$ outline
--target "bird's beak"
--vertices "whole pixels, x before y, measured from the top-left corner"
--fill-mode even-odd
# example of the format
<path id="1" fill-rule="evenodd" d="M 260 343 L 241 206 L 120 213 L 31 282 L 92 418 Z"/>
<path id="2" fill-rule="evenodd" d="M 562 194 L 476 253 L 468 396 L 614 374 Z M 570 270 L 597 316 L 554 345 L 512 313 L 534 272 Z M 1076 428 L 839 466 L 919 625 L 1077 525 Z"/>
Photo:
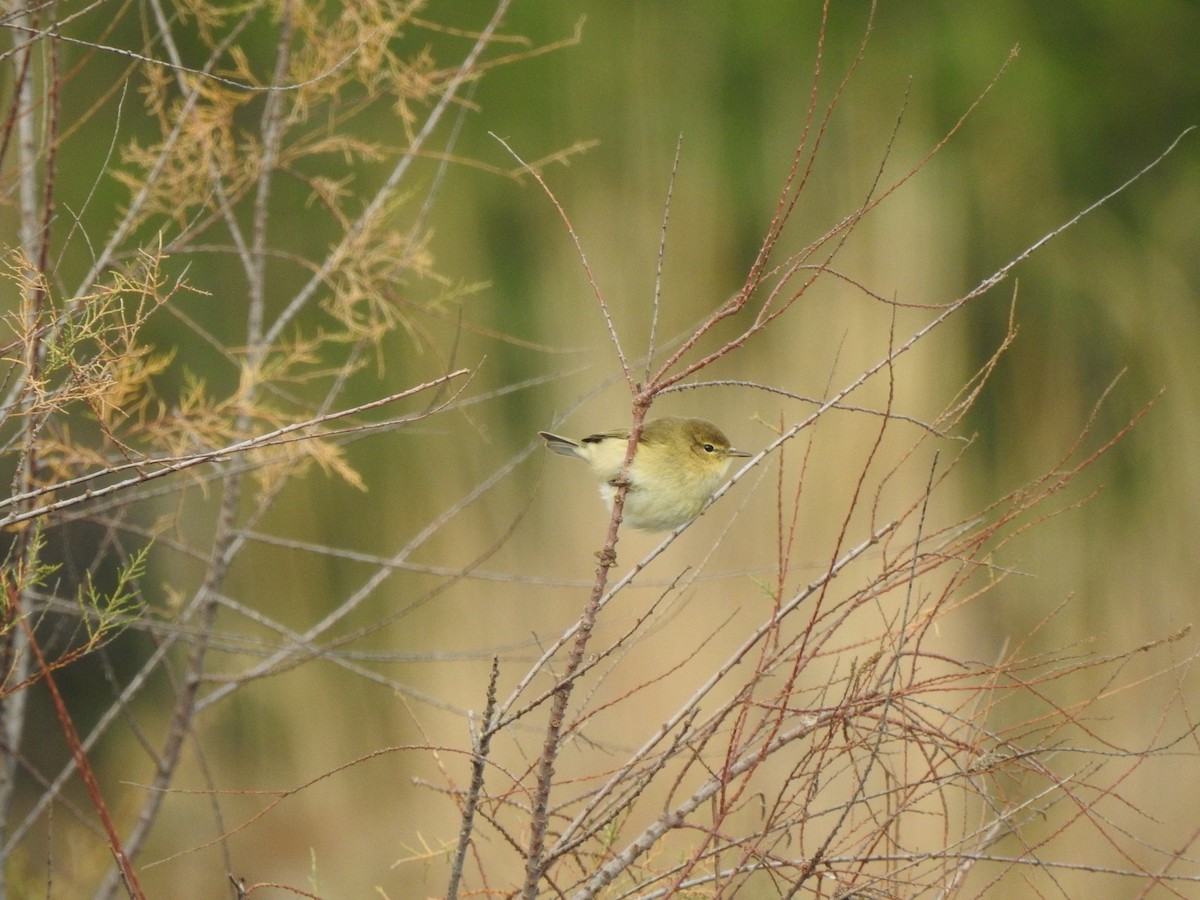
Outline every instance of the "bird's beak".
<path id="1" fill-rule="evenodd" d="M 752 453 L 732 448 L 726 451 L 726 455 L 732 457 L 750 457 L 754 455 Z"/>

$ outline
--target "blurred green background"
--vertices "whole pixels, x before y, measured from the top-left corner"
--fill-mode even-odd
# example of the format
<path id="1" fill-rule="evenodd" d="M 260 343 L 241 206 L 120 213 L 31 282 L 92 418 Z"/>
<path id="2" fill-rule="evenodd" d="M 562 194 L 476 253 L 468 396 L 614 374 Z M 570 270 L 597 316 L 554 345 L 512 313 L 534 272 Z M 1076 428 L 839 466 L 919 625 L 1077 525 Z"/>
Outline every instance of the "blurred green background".
<path id="1" fill-rule="evenodd" d="M 793 248 L 833 226 L 862 199 L 881 162 L 892 123 L 903 114 L 883 182 L 909 170 L 951 129 L 1019 46 L 1018 56 L 962 129 L 916 178 L 861 226 L 841 265 L 883 295 L 917 303 L 946 303 L 1134 174 L 1200 118 L 1200 7 L 1185 3 L 922 3 L 882 3 L 860 64 L 839 104 L 793 227 Z M 934 385 L 955 386 L 987 359 L 1004 333 L 1014 290 L 1019 334 L 969 421 L 980 441 L 969 461 L 980 500 L 1017 486 L 1066 452 L 1112 380 L 1124 376 L 1099 415 L 1096 435 L 1109 435 L 1163 390 L 1153 412 L 1091 478 L 1105 489 L 1082 513 L 1052 524 L 1022 549 L 1037 579 L 1012 588 L 1054 597 L 1078 591 L 1082 632 L 1149 638 L 1192 620 L 1200 574 L 1200 473 L 1197 350 L 1200 345 L 1200 141 L 1194 133 L 1156 170 L 1044 248 L 954 324 L 956 342 L 929 359 Z M 738 289 L 758 247 L 805 120 L 820 10 L 818 4 L 616 4 L 517 4 L 510 30 L 547 43 L 583 25 L 580 45 L 492 73 L 480 86 L 459 147 L 463 154 L 505 168 L 514 163 L 488 132 L 501 136 L 527 161 L 586 139 L 598 144 L 565 168 L 547 167 L 547 179 L 571 218 L 631 353 L 644 347 L 663 207 L 677 139 L 682 139 L 664 276 L 665 334 L 674 334 Z M 595 305 L 563 226 L 541 191 L 476 172 L 454 171 L 436 211 L 435 253 L 446 270 L 491 286 L 465 309 L 485 325 L 527 341 L 582 348 L 564 364 L 592 367 L 550 401 L 517 395 L 510 408 L 517 443 L 616 368 Z M 818 396 L 834 366 L 833 348 L 853 333 L 814 304 L 800 311 L 790 347 L 754 347 L 724 377 L 749 377 L 755 360 L 783 352 L 758 370 L 766 381 Z M 868 4 L 833 4 L 819 105 L 822 109 L 860 46 Z M 619 386 L 569 420 L 583 431 L 628 416 Z M 504 381 L 542 374 L 548 357 L 514 352 L 511 359 L 489 359 Z M 779 405 L 761 397 L 731 399 L 718 391 L 688 409 L 731 403 L 773 421 Z M 926 416 L 944 397 L 917 395 L 909 411 Z M 735 419 L 728 427 L 746 444 L 745 427 Z"/>
<path id="2" fill-rule="evenodd" d="M 1105 655 L 1157 640 L 1195 621 L 1200 569 L 1200 135 L 1192 133 L 1159 168 L 1052 242 L 955 322 L 901 375 L 899 410 L 930 417 L 990 355 L 1005 332 L 1015 291 L 1018 334 L 961 433 L 979 435 L 966 461 L 961 510 L 975 509 L 1037 476 L 1067 453 L 1113 380 L 1122 377 L 1096 417 L 1089 453 L 1163 392 L 1146 420 L 1068 493 L 1071 500 L 1096 492 L 1086 506 L 1038 525 L 996 560 L 1021 572 L 968 610 L 954 635 L 963 657 L 993 661 L 1014 647 Z M 917 303 L 947 303 L 1148 164 L 1200 116 L 1200 6 L 1188 2 L 1000 2 L 881 3 L 863 57 L 833 117 L 787 244 L 796 248 L 838 222 L 865 196 L 898 115 L 903 118 L 882 179 L 885 184 L 915 165 L 957 121 L 1019 46 L 1019 53 L 981 106 L 929 165 L 861 226 L 837 264 L 881 295 Z M 674 334 L 738 290 L 767 225 L 806 117 L 820 4 L 650 4 L 618 3 L 518 4 L 510 28 L 539 42 L 560 38 L 582 21 L 581 45 L 493 73 L 480 86 L 460 144 L 463 154 L 506 168 L 513 162 L 487 132 L 501 136 L 527 161 L 585 139 L 598 144 L 565 167 L 547 166 L 546 178 L 570 217 L 630 352 L 644 348 L 664 202 L 677 139 L 683 139 L 665 256 L 663 334 Z M 627 396 L 619 384 L 575 407 L 575 401 L 615 370 L 613 354 L 564 226 L 540 189 L 459 170 L 449 179 L 436 213 L 435 253 L 445 269 L 491 285 L 465 308 L 472 320 L 518 338 L 578 353 L 488 355 L 497 384 L 586 363 L 586 371 L 543 390 L 515 395 L 504 412 L 516 429 L 485 431 L 485 446 L 516 450 L 555 413 L 569 413 L 562 431 L 579 434 L 627 420 Z M 817 396 L 883 347 L 883 317 L 846 289 L 803 302 L 787 327 L 720 367 L 715 377 L 748 378 Z M 1112 746 L 1132 751 L 1187 729 L 1199 692 L 1193 675 L 1169 674 L 1094 709 Z M 1132 801 L 1154 821 L 1138 820 L 1139 840 L 1175 847 L 1200 798 L 1200 770 L 1169 765 L 1131 775 Z M 752 392 L 716 390 L 664 398 L 662 411 L 700 412 L 720 421 L 739 446 L 758 447 L 770 435 L 752 419 L 798 418 L 808 408 Z M 824 483 L 838 478 L 838 458 L 857 460 L 863 434 L 849 429 L 813 474 L 804 523 L 814 570 L 825 560 L 825 541 L 842 508 Z M 576 563 L 601 537 L 589 486 L 551 461 L 543 472 L 531 516 L 543 523 L 562 505 L 586 518 Z M 860 46 L 867 4 L 834 3 L 818 105 L 823 108 Z M 1128 896 L 1129 884 L 1065 881 L 1066 896 Z M 1111 688 L 1099 676 L 1051 694 L 1065 704 Z M 752 531 L 730 554 L 760 562 L 770 533 Z M 996 725 L 1033 719 L 1037 708 L 1001 706 Z M 1087 854 L 1075 833 L 1048 853 L 1073 860 Z M 1146 676 L 1191 652 L 1181 648 L 1144 661 Z M 565 533 L 547 529 L 543 546 L 553 559 Z M 770 521 L 769 503 L 762 502 L 740 523 Z"/>
<path id="3" fill-rule="evenodd" d="M 604 528 L 603 510 L 582 470 L 545 456 L 534 436 L 543 427 L 578 435 L 628 421 L 628 395 L 579 258 L 554 207 L 532 180 L 500 176 L 517 165 L 493 134 L 530 162 L 589 141 L 589 148 L 543 170 L 572 223 L 631 358 L 646 348 L 662 215 L 678 140 L 682 140 L 666 244 L 659 339 L 676 336 L 739 290 L 765 231 L 808 116 L 820 5 L 518 1 L 503 29 L 540 47 L 580 33 L 579 43 L 490 71 L 473 91 L 452 153 L 484 165 L 451 165 L 440 182 L 430 159 L 411 188 L 420 200 L 435 186 L 430 249 L 443 280 L 407 278 L 387 287 L 416 323 L 390 338 L 381 365 L 355 377 L 349 406 L 485 358 L 462 413 L 348 445 L 367 492 L 313 472 L 287 489 L 257 531 L 361 554 L 390 556 L 504 464 L 514 470 L 427 542 L 345 627 L 395 621 L 350 646 L 391 683 L 375 684 L 316 664 L 252 685 L 202 720 L 221 787 L 288 787 L 381 746 L 428 741 L 467 746 L 461 708 L 480 708 L 490 655 L 498 650 L 510 680 L 537 654 L 532 634 L 553 636 L 575 618 Z M 1067 494 L 1063 505 L 1097 491 L 1086 507 L 1046 521 L 1004 549 L 998 563 L 1021 571 L 964 612 L 947 637 L 961 658 L 994 660 L 1039 628 L 1029 651 L 1067 647 L 1102 656 L 1162 638 L 1195 620 L 1200 569 L 1200 136 L 1192 134 L 1156 169 L 1040 251 L 913 353 L 898 374 L 896 411 L 927 420 L 939 413 L 1003 340 L 1015 291 L 1018 336 L 959 433 L 978 437 L 937 518 L 952 522 L 1036 477 L 1066 454 L 1116 377 L 1082 453 L 1092 452 L 1162 392 L 1149 416 Z M 837 224 L 866 197 L 882 163 L 884 186 L 916 167 L 1021 48 L 989 95 L 942 151 L 857 228 L 837 267 L 881 296 L 915 304 L 947 304 L 1148 164 L 1200 116 L 1200 5 L 1181 2 L 995 2 L 883 2 L 854 75 L 841 95 L 783 247 L 795 251 Z M 320 896 L 364 896 L 383 881 L 394 898 L 442 891 L 441 869 L 389 864 L 455 832 L 453 805 L 412 781 L 440 777 L 428 754 L 415 752 L 359 765 L 289 803 L 287 812 L 236 838 L 237 864 L 250 876 L 302 883 L 311 866 Z M 884 354 L 889 311 L 830 279 L 789 313 L 785 324 L 714 367 L 705 377 L 751 380 L 820 398 Z M 233 571 L 226 593 L 299 630 L 362 585 L 374 563 L 251 542 Z M 729 606 L 756 610 L 752 575 L 773 564 L 773 484 L 744 483 L 685 536 L 636 596 L 649 598 L 711 546 L 735 508 L 738 524 L 706 566 L 728 579 Z M 802 505 L 800 570 L 822 570 L 875 422 L 836 416 L 823 419 Z M 720 422 L 737 446 L 755 450 L 771 439 L 770 424 L 799 421 L 813 407 L 754 390 L 720 387 L 665 396 L 654 413 L 699 413 Z M 1195 679 L 1171 673 L 1112 699 L 1104 736 L 1115 747 L 1140 750 L 1190 722 L 1174 701 L 1196 699 Z M 1200 801 L 1200 767 L 1130 780 L 1127 794 L 1154 813 L 1142 836 L 1148 845 L 1171 846 Z M 241 339 L 244 288 L 219 259 L 189 259 L 189 279 L 216 297 L 187 300 L 189 313 L 230 344 Z M 823 110 L 861 47 L 869 5 L 832 3 L 816 108 Z M 232 385 L 236 373 L 166 318 L 157 339 L 215 386 Z M 202 851 L 161 869 L 163 884 L 195 883 L 198 898 L 220 890 L 215 851 Z M 184 798 L 169 806 L 161 855 L 208 840 L 193 829 L 208 800 Z M 307 224 L 303 194 L 278 193 L 284 237 L 322 247 L 329 237 Z M 183 594 L 203 577 L 202 562 L 183 553 L 153 563 L 154 582 Z M 492 3 L 431 4 L 427 17 L 468 30 L 482 27 Z M 414 30 L 413 51 L 428 43 L 443 66 L 459 59 L 467 43 L 454 34 Z M 201 545 L 214 505 L 194 489 L 179 536 Z M 115 778 L 147 781 L 120 768 L 129 746 L 114 739 L 105 764 Z M 497 580 L 445 578 L 476 561 Z M 629 534 L 621 550 L 634 560 L 654 544 Z M 898 317 L 902 337 L 931 314 L 909 310 Z M 303 276 L 281 266 L 275 287 L 281 296 Z M 1169 667 L 1171 649 L 1146 660 L 1146 674 Z M 671 639 L 685 645 L 693 623 L 678 622 Z M 386 136 L 396 123 L 382 116 L 372 126 Z M 925 459 L 905 483 L 923 485 Z M 206 783 L 190 770 L 180 783 Z M 169 515 L 174 498 L 151 509 Z"/>

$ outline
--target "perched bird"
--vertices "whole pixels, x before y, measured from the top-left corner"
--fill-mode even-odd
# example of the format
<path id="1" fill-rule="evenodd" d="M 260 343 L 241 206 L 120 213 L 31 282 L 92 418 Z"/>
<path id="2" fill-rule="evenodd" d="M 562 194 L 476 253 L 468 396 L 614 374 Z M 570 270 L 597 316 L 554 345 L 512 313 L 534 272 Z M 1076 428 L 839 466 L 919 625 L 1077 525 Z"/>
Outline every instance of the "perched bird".
<path id="1" fill-rule="evenodd" d="M 636 529 L 648 531 L 670 531 L 695 518 L 716 489 L 734 457 L 750 457 L 750 453 L 732 448 L 725 434 L 709 421 L 695 418 L 665 417 L 645 423 L 628 475 L 628 486 L 623 509 L 623 520 Z M 630 429 L 616 429 L 587 436 L 579 442 L 546 432 L 538 432 L 551 450 L 559 454 L 584 460 L 599 480 L 601 495 L 611 509 L 630 436 Z"/>

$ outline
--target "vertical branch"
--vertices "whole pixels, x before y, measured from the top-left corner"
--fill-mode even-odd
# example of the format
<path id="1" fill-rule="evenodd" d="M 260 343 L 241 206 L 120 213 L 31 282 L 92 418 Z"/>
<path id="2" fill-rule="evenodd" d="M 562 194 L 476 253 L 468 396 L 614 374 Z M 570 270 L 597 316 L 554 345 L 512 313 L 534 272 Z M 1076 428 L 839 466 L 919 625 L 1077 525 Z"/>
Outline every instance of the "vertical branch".
<path id="1" fill-rule="evenodd" d="M 283 133 L 282 91 L 276 89 L 268 91 L 262 122 L 262 151 L 256 189 L 249 271 L 249 305 L 247 339 L 250 354 L 249 367 L 252 372 L 257 369 L 263 354 L 262 334 L 264 317 L 266 246 L 269 198 L 273 175 Z M 288 69 L 293 28 L 292 5 L 290 0 L 282 6 L 276 63 L 271 84 L 278 86 L 284 83 Z"/>
<path id="2" fill-rule="evenodd" d="M 59 692 L 51 669 L 40 648 L 26 619 L 22 619 L 21 624 L 28 646 L 32 652 L 48 690 L 76 766 L 101 823 L 113 854 L 116 860 L 119 877 L 131 897 L 137 900 L 144 900 L 145 896 L 126 850 L 123 846 L 81 742 L 63 698 Z M 17 603 L 18 587 L 10 582 L 7 586 L 7 597 L 10 604 Z"/>
<path id="3" fill-rule="evenodd" d="M 575 677 L 583 663 L 607 583 L 609 570 L 616 562 L 615 549 L 618 539 L 624 500 L 629 483 L 619 483 L 614 499 L 613 512 L 604 548 L 601 552 L 592 589 L 581 615 L 575 638 L 568 655 L 565 669 L 554 690 L 541 754 L 538 761 L 536 782 L 531 809 L 530 824 L 531 834 L 526 857 L 525 881 L 522 896 L 526 900 L 535 900 L 544 871 L 544 858 L 550 811 L 549 803 L 567 707 L 574 688 Z M 631 451 L 636 439 L 636 435 L 631 441 Z"/>
<path id="4" fill-rule="evenodd" d="M 23 278 L 24 336 L 23 374 L 13 386 L 13 392 L 24 399 L 23 448 L 15 487 L 18 494 L 30 492 L 38 483 L 39 457 L 36 439 L 42 423 L 30 390 L 38 380 L 45 349 L 39 330 L 47 300 L 44 275 L 36 266 L 47 257 L 48 205 L 54 187 L 47 168 L 40 191 L 36 109 L 36 74 L 33 59 L 33 41 L 27 41 L 21 28 L 13 31 L 15 48 L 12 58 L 15 88 L 10 119 L 17 136 L 18 228 L 26 271 Z M 0 624 L 0 677 L 13 684 L 23 683 L 31 671 L 26 630 L 13 626 L 28 613 L 30 599 L 25 578 L 7 596 Z M 0 726 L 4 752 L 0 761 L 0 832 L 6 831 L 15 787 L 16 762 L 24 732 L 27 693 L 20 689 L 0 699 Z M 36 529 L 27 527 L 20 530 L 13 545 L 10 562 L 16 571 L 31 573 L 36 569 Z M 38 16 L 25 7 L 16 16 L 17 23 L 30 33 L 37 32 Z M 53 16 L 53 3 L 46 13 Z"/>
<path id="5" fill-rule="evenodd" d="M 553 692 L 543 748 L 538 761 L 537 779 L 531 811 L 531 835 L 527 853 L 525 882 L 522 896 L 527 900 L 535 900 L 544 871 L 545 845 L 549 821 L 549 802 L 567 707 L 574 687 L 575 677 L 581 668 L 608 582 L 609 571 L 616 563 L 616 551 L 623 514 L 623 507 L 629 486 L 627 473 L 641 435 L 648 406 L 635 402 L 631 434 L 621 472 L 617 479 L 611 517 L 604 546 L 598 555 L 599 560 L 591 592 L 582 612 L 564 672 Z"/>
<path id="6" fill-rule="evenodd" d="M 467 853 L 473 832 L 475 815 L 483 790 L 487 761 L 494 732 L 489 726 L 495 712 L 497 696 L 497 686 L 499 675 L 499 657 L 493 657 L 487 692 L 485 710 L 482 720 L 484 727 L 473 741 L 472 775 L 461 817 L 461 822 L 458 842 L 451 867 L 451 874 L 447 894 L 448 900 L 456 900 Z"/>
<path id="7" fill-rule="evenodd" d="M 28 252 L 36 248 L 36 267 L 38 272 L 48 275 L 51 224 L 53 219 L 58 146 L 59 78 L 59 51 L 57 42 L 49 40 L 46 44 L 47 64 L 48 70 L 45 75 L 44 102 L 43 114 L 45 119 L 44 130 L 45 162 L 38 225 L 34 243 L 25 245 Z M 56 2 L 48 4 L 47 13 L 53 18 Z"/>

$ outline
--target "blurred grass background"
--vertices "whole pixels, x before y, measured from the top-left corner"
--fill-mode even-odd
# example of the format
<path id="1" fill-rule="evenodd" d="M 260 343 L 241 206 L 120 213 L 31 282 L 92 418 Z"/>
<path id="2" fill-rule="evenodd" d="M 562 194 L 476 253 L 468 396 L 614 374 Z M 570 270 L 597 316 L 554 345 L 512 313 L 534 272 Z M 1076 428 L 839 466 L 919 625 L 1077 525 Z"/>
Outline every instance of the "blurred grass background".
<path id="1" fill-rule="evenodd" d="M 1065 648 L 1101 656 L 1164 637 L 1195 620 L 1200 566 L 1200 143 L 1192 134 L 1165 164 L 1052 243 L 938 337 L 901 380 L 899 409 L 928 417 L 992 352 L 1005 331 L 1015 290 L 1018 336 L 962 431 L 979 435 L 967 460 L 962 509 L 974 508 L 1036 476 L 1069 449 L 1113 379 L 1124 375 L 1096 418 L 1092 449 L 1163 391 L 1149 417 L 1075 488 L 1074 497 L 1098 491 L 1085 507 L 1042 524 L 1006 550 L 998 561 L 1022 572 L 965 612 L 954 637 L 963 656 L 991 661 L 1022 642 L 1061 602 L 1071 600 L 1027 646 L 1030 652 Z M 936 304 L 959 295 L 1043 235 L 1127 179 L 1200 117 L 1200 7 L 1178 2 L 1046 4 L 1003 0 L 991 4 L 881 3 L 862 62 L 845 93 L 794 226 L 793 247 L 833 225 L 863 197 L 897 114 L 904 117 L 886 172 L 894 176 L 915 164 L 957 120 L 1019 45 L 1019 55 L 963 129 L 922 173 L 861 226 L 838 264 L 885 296 Z M 520 4 L 511 29 L 541 42 L 561 37 L 584 19 L 581 45 L 493 73 L 474 96 L 481 108 L 464 131 L 462 153 L 504 167 L 512 162 L 487 132 L 501 136 L 527 160 L 586 139 L 597 147 L 546 176 L 576 227 L 628 348 L 643 348 L 662 211 L 676 140 L 683 137 L 666 250 L 663 334 L 674 334 L 738 289 L 769 219 L 808 103 L 819 4 Z M 579 351 L 564 355 L 519 352 L 488 360 L 497 384 L 585 364 L 589 368 L 544 390 L 515 395 L 499 422 L 466 439 L 474 451 L 510 453 L 559 412 L 570 411 L 561 431 L 580 434 L 627 419 L 626 398 L 619 384 L 575 410 L 574 402 L 615 369 L 612 352 L 564 228 L 538 188 L 458 170 L 437 209 L 435 251 L 444 269 L 491 285 L 465 308 L 467 318 L 526 341 Z M 878 355 L 885 323 L 848 292 L 809 299 L 788 326 L 721 366 L 718 377 L 749 378 L 820 396 L 828 379 Z M 541 473 L 531 515 L 547 571 L 578 576 L 601 534 L 590 484 L 550 463 Z M 1108 700 L 1103 737 L 1122 749 L 1138 749 L 1189 720 L 1172 700 L 1175 690 L 1195 702 L 1197 683 L 1169 678 Z M 1160 846 L 1173 846 L 1200 799 L 1200 771 L 1134 772 L 1139 835 Z M 750 420 L 798 413 L 768 396 L 719 390 L 664 399 L 661 411 L 701 412 L 721 422 L 738 446 L 758 447 L 767 434 Z M 835 436 L 803 517 L 817 568 L 838 502 L 820 482 L 837 478 L 837 459 L 861 446 L 859 431 Z M 822 101 L 857 52 L 867 4 L 833 4 Z M 770 532 L 750 531 L 727 559 L 754 559 Z M 1000 704 L 996 727 L 1033 718 L 1037 710 Z M 1067 896 L 1099 896 L 1097 884 L 1066 881 Z M 770 518 L 765 502 L 739 523 L 752 530 Z M 1074 837 L 1049 852 L 1076 859 Z M 1165 664 L 1161 654 L 1145 663 L 1147 673 Z M 567 533 L 581 542 L 562 555 Z M 1127 896 L 1118 882 L 1103 896 Z"/>
<path id="2" fill-rule="evenodd" d="M 967 461 L 976 504 L 1023 484 L 1068 449 L 1115 378 L 1123 377 L 1097 417 L 1096 436 L 1110 435 L 1163 390 L 1153 412 L 1085 482 L 1100 493 L 1082 510 L 1036 529 L 1007 562 L 1032 575 L 1005 584 L 977 614 L 980 655 L 986 657 L 1068 595 L 1076 598 L 1058 624 L 1064 642 L 1088 639 L 1098 654 L 1162 636 L 1193 620 L 1200 574 L 1200 359 L 1200 141 L 1192 134 L 1160 168 L 1047 246 L 943 334 L 902 397 L 905 411 L 926 416 L 990 355 L 1005 331 L 1014 290 L 1019 334 L 967 424 L 979 442 Z M 861 226 L 838 264 L 884 295 L 919 303 L 945 303 L 1128 178 L 1200 118 L 1200 7 L 1177 2 L 1044 4 L 1006 0 L 990 4 L 881 4 L 861 63 L 836 114 L 794 228 L 794 246 L 832 226 L 864 196 L 897 115 L 904 117 L 886 172 L 895 176 L 916 163 L 958 119 L 1019 46 L 1018 56 L 964 128 L 922 173 Z M 547 177 L 578 231 L 628 348 L 643 348 L 662 211 L 676 140 L 683 137 L 666 256 L 663 334 L 673 334 L 738 289 L 769 219 L 808 105 L 819 4 L 728 5 L 518 4 L 510 28 L 540 43 L 561 37 L 583 22 L 580 45 L 492 73 L 474 97 L 482 108 L 464 131 L 462 153 L 504 167 L 513 162 L 487 132 L 502 136 L 527 160 L 585 139 L 598 146 Z M 512 448 L 615 370 L 611 350 L 564 227 L 538 188 L 458 170 L 437 209 L 434 249 L 444 269 L 491 286 L 464 309 L 485 325 L 524 340 L 580 350 L 564 357 L 513 351 L 510 359 L 488 358 L 504 382 L 583 364 L 589 369 L 532 396 L 516 395 L 505 412 L 515 427 L 506 436 L 490 429 L 483 438 Z M 791 328 L 754 346 L 720 375 L 776 382 L 818 397 L 835 366 L 844 372 L 878 352 L 879 336 L 849 293 L 799 309 Z M 675 403 L 721 420 L 738 445 L 756 446 L 751 416 L 776 421 L 778 402 L 716 390 Z M 859 47 L 868 5 L 833 4 L 821 97 L 825 101 Z M 587 404 L 562 427 L 581 433 L 628 417 L 619 384 Z M 543 477 L 567 488 L 572 503 L 587 503 L 589 488 L 551 468 Z"/>
<path id="3" fill-rule="evenodd" d="M 1020 53 L 985 103 L 929 167 L 863 226 L 842 264 L 880 292 L 913 302 L 946 302 L 1127 178 L 1200 118 L 1200 65 L 1189 50 L 1200 33 L 1200 10 L 1189 4 L 998 3 L 971 7 L 945 3 L 881 4 L 864 57 L 834 122 L 798 220 L 798 231 L 810 238 L 840 219 L 863 194 L 880 160 L 891 124 L 909 97 L 888 173 L 905 172 L 949 129 L 1019 45 Z M 666 184 L 677 137 L 684 141 L 668 239 L 664 297 L 670 335 L 738 288 L 768 221 L 807 107 L 817 4 L 771 4 L 748 9 L 613 4 L 518 5 L 511 28 L 543 41 L 565 34 L 586 14 L 580 46 L 494 73 L 476 95 L 483 110 L 465 133 L 463 153 L 503 166 L 511 163 L 485 132 L 500 134 L 528 159 L 585 138 L 599 145 L 548 180 L 570 214 L 629 347 L 643 347 Z M 1080 631 L 1147 638 L 1191 620 L 1198 575 L 1197 349 L 1200 345 L 1199 142 L 1192 135 L 1160 169 L 1069 231 L 1017 271 L 1019 336 L 973 416 L 981 448 L 971 459 L 981 498 L 1020 484 L 1072 443 L 1110 381 L 1127 373 L 1099 418 L 1098 433 L 1110 432 L 1164 388 L 1156 410 L 1094 477 L 1106 490 L 1081 513 L 1040 533 L 1026 550 L 1038 579 L 1012 587 L 1055 596 L 1080 591 Z M 562 409 L 614 366 L 571 246 L 541 192 L 477 174 L 457 173 L 465 194 L 449 193 L 438 209 L 437 254 L 448 269 L 493 285 L 475 306 L 490 326 L 556 347 L 586 344 L 592 369 L 553 398 L 550 409 Z M 756 347 L 736 363 L 737 376 L 778 380 L 820 395 L 839 340 L 871 342 L 827 307 L 811 304 L 783 346 Z M 953 344 L 929 361 L 932 382 L 953 386 L 991 354 L 1007 323 L 1011 282 L 963 316 Z M 823 98 L 858 48 L 866 4 L 834 4 Z M 618 387 L 570 421 L 578 430 L 623 419 L 625 402 Z M 546 403 L 513 402 L 518 441 L 546 420 Z M 517 379 L 544 371 L 545 358 L 526 353 L 524 362 L 506 362 Z M 772 420 L 773 403 L 753 397 L 754 411 Z M 725 418 L 738 443 L 747 442 L 745 426 Z M 929 414 L 918 396 L 908 398 L 917 414 Z"/>
<path id="4" fill-rule="evenodd" d="M 532 449 L 509 477 L 420 550 L 413 564 L 460 569 L 498 544 L 481 569 L 530 579 L 447 581 L 435 572 L 399 572 L 352 626 L 397 613 L 396 623 L 353 646 L 400 657 L 379 667 L 414 693 L 401 696 L 325 666 L 307 666 L 250 687 L 204 722 L 219 785 L 249 789 L 289 786 L 379 747 L 429 740 L 466 747 L 462 715 L 421 704 L 417 693 L 478 710 L 493 650 L 512 674 L 537 653 L 530 634 L 553 635 L 576 617 L 606 520 L 583 470 L 544 460 L 533 434 L 542 427 L 576 435 L 626 422 L 629 408 L 602 321 L 562 222 L 538 187 L 471 166 L 451 166 L 437 192 L 430 248 L 445 282 L 415 279 L 389 286 L 414 313 L 419 335 L 396 333 L 380 368 L 355 378 L 361 402 L 442 373 L 451 352 L 460 366 L 486 358 L 471 393 L 557 376 L 406 431 L 350 445 L 368 492 L 312 476 L 289 488 L 259 531 L 387 557 L 504 462 Z M 1001 562 L 1018 570 L 948 634 L 964 657 L 995 660 L 1069 596 L 1074 599 L 1037 640 L 1103 655 L 1161 638 L 1194 620 L 1200 572 L 1200 253 L 1200 138 L 1191 135 L 1161 166 L 1022 265 L 1012 280 L 976 303 L 908 362 L 897 388 L 897 411 L 932 418 L 1003 339 L 1014 289 L 1019 334 L 962 432 L 978 434 L 947 522 L 1034 478 L 1070 447 L 1112 380 L 1125 373 L 1096 420 L 1092 449 L 1164 390 L 1151 415 L 1085 478 L 1072 497 L 1103 488 L 1084 508 L 1044 523 L 1005 551 Z M 1179 2 L 996 2 L 986 4 L 882 3 L 863 57 L 832 121 L 787 245 L 796 249 L 837 223 L 866 196 L 898 114 L 904 114 L 882 181 L 908 172 L 952 126 L 1019 46 L 1020 54 L 954 140 L 857 230 L 838 266 L 888 298 L 945 304 L 1146 164 L 1200 117 L 1200 6 Z M 660 337 L 676 335 L 739 289 L 771 216 L 807 111 L 820 10 L 818 4 L 650 4 L 517 2 L 504 30 L 540 46 L 581 32 L 577 45 L 490 72 L 474 92 L 454 154 L 506 170 L 516 165 L 492 132 L 530 161 L 587 140 L 596 146 L 544 171 L 577 232 L 631 356 L 645 348 L 663 206 L 678 138 L 683 141 L 667 239 Z M 289 802 L 286 812 L 234 839 L 245 872 L 299 881 L 310 871 L 320 896 L 365 896 L 384 879 L 390 897 L 442 891 L 441 869 L 388 864 L 454 835 L 453 806 L 411 780 L 439 778 L 429 754 L 412 752 L 360 765 Z M 718 365 L 710 375 L 772 383 L 816 398 L 883 354 L 888 316 L 856 293 L 827 283 L 789 315 L 789 324 Z M 761 602 L 749 574 L 773 561 L 772 485 L 739 488 L 694 528 L 605 626 L 615 632 L 716 537 L 740 502 L 747 505 L 710 565 L 725 599 L 711 621 Z M 229 591 L 299 630 L 360 585 L 371 565 L 257 544 L 239 560 Z M 856 467 L 840 468 L 868 440 L 872 423 L 828 416 L 802 503 L 803 565 L 821 570 Z M 721 423 L 738 447 L 757 449 L 770 438 L 765 423 L 799 419 L 810 407 L 750 391 L 720 388 L 665 397 L 654 412 L 700 413 Z M 1128 790 L 1152 813 L 1146 842 L 1168 846 L 1200 802 L 1200 774 L 1193 766 Z M 1151 744 L 1175 684 L 1173 677 L 1114 698 L 1105 738 L 1130 750 Z M 820 106 L 859 50 L 868 4 L 833 3 Z M 236 344 L 241 323 L 219 299 L 242 294 L 218 261 L 194 260 L 188 276 L 218 299 L 189 301 L 205 326 Z M 189 881 L 200 896 L 216 896 L 215 853 L 206 850 L 165 867 L 159 891 Z M 181 797 L 161 838 L 163 854 L 203 842 L 190 829 L 208 801 Z M 429 12 L 445 24 L 478 29 L 493 6 L 464 0 Z M 154 578 L 179 591 L 202 575 L 195 560 L 156 562 Z M 714 626 L 694 615 L 673 619 L 668 639 L 683 646 Z M 186 364 L 216 385 L 234 378 L 193 346 Z M 463 47 L 461 38 L 420 34 L 437 53 Z M 105 764 L 122 777 L 123 746 L 113 739 Z M 653 544 L 629 534 L 621 545 L 631 559 Z M 179 523 L 182 531 L 207 527 L 204 508 Z M 291 200 L 296 232 L 306 218 L 300 192 Z"/>

